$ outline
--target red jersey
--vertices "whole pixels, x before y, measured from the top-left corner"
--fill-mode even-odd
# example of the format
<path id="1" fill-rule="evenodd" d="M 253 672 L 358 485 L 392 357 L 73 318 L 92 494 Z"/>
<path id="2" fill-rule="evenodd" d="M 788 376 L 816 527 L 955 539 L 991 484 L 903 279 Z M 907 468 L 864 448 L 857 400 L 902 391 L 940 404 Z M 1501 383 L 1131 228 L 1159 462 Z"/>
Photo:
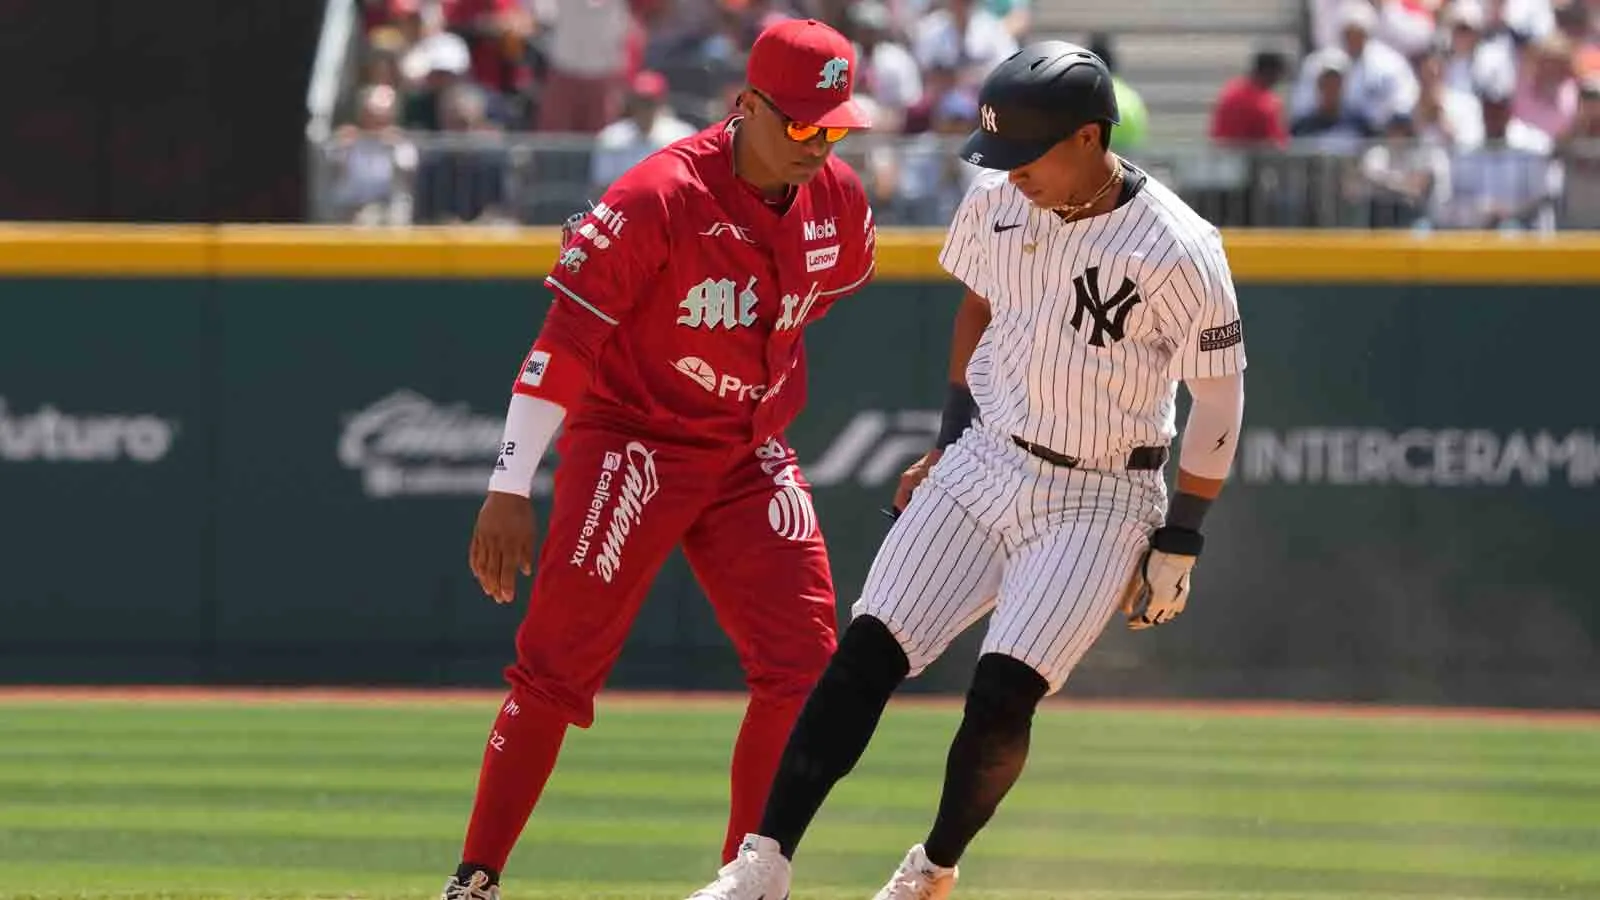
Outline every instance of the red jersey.
<path id="1" fill-rule="evenodd" d="M 1280 98 L 1271 90 L 1244 76 L 1238 76 L 1225 84 L 1214 107 L 1210 129 L 1210 137 L 1219 143 L 1270 144 L 1281 147 L 1287 145 L 1288 137 Z"/>
<path id="2" fill-rule="evenodd" d="M 731 118 L 649 156 L 617 180 L 580 224 L 544 283 L 555 293 L 552 305 L 514 390 L 554 401 L 568 408 L 568 421 L 593 421 L 662 439 L 699 443 L 749 443 L 780 433 L 803 407 L 806 395 L 806 363 L 801 330 L 868 282 L 874 270 L 875 227 L 862 183 L 848 165 L 833 156 L 810 182 L 797 188 L 787 208 L 772 206 L 734 175 L 733 138 L 739 119 Z"/>

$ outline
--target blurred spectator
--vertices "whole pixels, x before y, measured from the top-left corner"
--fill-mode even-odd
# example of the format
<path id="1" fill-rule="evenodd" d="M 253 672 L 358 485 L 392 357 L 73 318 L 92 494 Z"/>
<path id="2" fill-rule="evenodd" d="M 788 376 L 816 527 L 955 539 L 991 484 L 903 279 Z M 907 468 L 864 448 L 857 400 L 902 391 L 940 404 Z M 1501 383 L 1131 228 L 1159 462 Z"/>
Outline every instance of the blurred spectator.
<path id="1" fill-rule="evenodd" d="M 943 224 L 950 221 L 973 180 L 982 170 L 953 153 L 953 144 L 977 129 L 978 109 L 975 91 L 958 88 L 947 91 L 932 108 L 929 130 L 898 144 L 878 144 L 869 154 L 867 167 L 869 192 L 884 222 L 913 225 Z"/>
<path id="2" fill-rule="evenodd" d="M 522 0 L 438 0 L 448 29 L 465 39 L 470 50 L 472 73 L 476 83 L 491 93 L 500 102 L 511 106 L 515 98 L 526 97 L 532 89 L 534 73 L 531 57 L 531 42 L 535 35 L 535 21 L 531 11 Z"/>
<path id="3" fill-rule="evenodd" d="M 1423 56 L 1417 60 L 1416 71 L 1419 88 L 1419 99 L 1412 116 L 1414 129 L 1421 140 L 1439 145 L 1447 149 L 1473 147 L 1482 142 L 1482 111 L 1475 93 L 1458 89 L 1447 82 L 1445 77 L 1446 57 L 1441 51 Z"/>
<path id="4" fill-rule="evenodd" d="M 371 85 L 362 89 L 358 98 L 358 121 L 354 124 L 341 127 L 326 150 L 333 178 L 333 215 L 340 221 L 366 225 L 402 225 L 411 223 L 410 186 L 418 162 L 416 149 L 395 125 L 399 97 L 391 85 Z"/>
<path id="5" fill-rule="evenodd" d="M 719 4 L 714 26 L 704 38 L 698 50 L 700 59 L 706 64 L 725 64 L 742 58 L 753 39 L 741 10 L 731 5 Z"/>
<path id="6" fill-rule="evenodd" d="M 922 96 L 905 111 L 901 130 L 905 134 L 918 134 L 931 129 L 935 106 L 951 91 L 957 88 L 960 74 L 955 64 L 937 63 L 924 68 L 922 80 Z"/>
<path id="7" fill-rule="evenodd" d="M 1551 0 L 1484 0 L 1491 34 L 1504 34 L 1516 44 L 1544 38 L 1556 28 L 1554 10 Z"/>
<path id="8" fill-rule="evenodd" d="M 1423 222 L 1447 199 L 1450 185 L 1448 150 L 1439 145 L 1420 141 L 1410 117 L 1400 116 L 1390 121 L 1384 133 L 1385 140 L 1370 147 L 1361 158 L 1361 171 L 1372 191 L 1370 225 L 1379 228 L 1410 227 Z"/>
<path id="9" fill-rule="evenodd" d="M 440 129 L 440 100 L 453 86 L 470 83 L 470 55 L 465 41 L 455 34 L 439 30 L 424 35 L 403 57 L 400 65 L 403 78 L 408 87 L 403 116 L 405 126 L 415 130 L 435 131 Z"/>
<path id="10" fill-rule="evenodd" d="M 720 0 L 725 6 L 740 13 L 747 24 L 749 31 L 749 40 L 742 45 L 747 48 L 761 32 L 771 25 L 796 16 L 796 12 L 788 7 L 782 0 Z"/>
<path id="11" fill-rule="evenodd" d="M 1451 189 L 1438 217 L 1441 226 L 1475 229 L 1525 229 L 1548 230 L 1554 229 L 1556 204 L 1562 190 L 1563 173 L 1559 163 L 1552 159 L 1550 138 L 1537 129 L 1514 118 L 1511 91 L 1501 86 L 1490 86 L 1480 92 L 1485 139 L 1479 147 L 1456 152 L 1451 159 Z"/>
<path id="12" fill-rule="evenodd" d="M 1544 36 L 1554 28 L 1554 20 L 1548 0 L 1480 0 L 1483 4 L 1483 24 L 1472 62 L 1473 90 L 1486 84 L 1498 85 L 1515 79 L 1522 45 Z"/>
<path id="13" fill-rule="evenodd" d="M 633 16 L 626 0 L 535 0 L 542 21 L 549 24 L 549 71 L 540 99 L 538 127 L 540 131 L 595 134 L 616 118 L 620 107 L 622 89 L 628 75 L 628 45 Z"/>
<path id="14" fill-rule="evenodd" d="M 1600 229 L 1600 77 L 1585 83 L 1581 89 L 1578 111 L 1566 150 L 1565 161 L 1567 172 L 1563 228 Z"/>
<path id="15" fill-rule="evenodd" d="M 1452 0 L 1362 0 L 1374 10 L 1372 37 L 1385 43 L 1408 57 L 1423 52 L 1433 41 L 1438 10 Z M 1310 0 L 1313 50 L 1342 45 L 1343 20 L 1349 0 Z"/>
<path id="16" fill-rule="evenodd" d="M 1371 5 L 1364 0 L 1348 0 L 1342 11 L 1341 47 L 1348 60 L 1342 79 L 1345 93 L 1345 108 L 1349 114 L 1363 118 L 1371 125 L 1386 122 L 1395 115 L 1412 111 L 1417 100 L 1418 86 L 1411 65 L 1392 48 L 1371 38 L 1376 15 Z M 1318 82 L 1321 77 L 1320 64 L 1308 58 L 1297 84 L 1291 107 L 1291 116 L 1298 119 L 1318 103 Z M 1325 48 L 1312 56 L 1330 51 L 1335 48 Z"/>
<path id="17" fill-rule="evenodd" d="M 1373 133 L 1371 119 L 1351 108 L 1349 101 L 1348 75 L 1352 65 L 1343 51 L 1336 48 L 1327 48 L 1311 55 L 1306 62 L 1306 68 L 1311 72 L 1314 95 L 1312 107 L 1294 119 L 1289 130 L 1297 144 L 1322 154 L 1346 154 L 1355 152 Z"/>
<path id="18" fill-rule="evenodd" d="M 954 68 L 958 73 L 958 81 L 963 85 L 976 86 L 990 70 L 1019 49 L 1016 38 L 1004 27 L 996 16 L 972 0 L 944 0 L 940 8 L 929 13 L 918 21 L 913 30 L 912 47 L 915 58 L 924 69 L 939 67 Z"/>
<path id="19" fill-rule="evenodd" d="M 1031 17 L 1030 0 L 986 0 L 985 7 L 989 12 L 999 18 L 1006 31 L 1019 42 L 1023 41 L 1031 27 Z"/>
<path id="20" fill-rule="evenodd" d="M 466 41 L 459 35 L 446 30 L 443 9 L 436 2 L 407 9 L 396 19 L 407 42 L 407 49 L 401 59 L 400 68 L 403 78 L 408 85 L 420 85 L 435 68 L 456 75 L 466 75 L 471 69 L 471 53 Z"/>
<path id="21" fill-rule="evenodd" d="M 1441 38 L 1444 48 L 1443 74 L 1446 84 L 1453 90 L 1472 95 L 1480 81 L 1493 80 L 1499 76 L 1493 72 L 1483 73 L 1484 65 L 1501 64 L 1509 61 L 1492 52 L 1480 58 L 1479 51 L 1485 27 L 1485 14 L 1479 0 L 1456 0 L 1447 9 L 1441 18 L 1444 30 Z"/>
<path id="22" fill-rule="evenodd" d="M 392 15 L 390 7 L 390 0 L 358 0 L 364 29 L 369 33 L 388 22 Z"/>
<path id="23" fill-rule="evenodd" d="M 1512 107 L 1515 118 L 1541 130 L 1553 140 L 1558 142 L 1565 138 L 1572 128 L 1578 110 L 1579 88 L 1573 69 L 1573 48 L 1565 37 L 1558 33 L 1549 35 L 1529 45 L 1523 56 Z"/>
<path id="24" fill-rule="evenodd" d="M 385 86 L 394 88 L 398 94 L 404 87 L 404 81 L 401 73 L 400 64 L 402 45 L 400 41 L 375 41 L 368 46 L 364 62 L 362 84 L 368 86 Z"/>
<path id="25" fill-rule="evenodd" d="M 696 129 L 676 116 L 666 105 L 667 84 L 663 75 L 649 70 L 638 73 L 633 79 L 625 103 L 625 117 L 608 125 L 598 133 L 591 165 L 591 183 L 597 194 L 602 193 L 616 178 L 654 152 L 676 141 L 694 134 Z"/>
<path id="26" fill-rule="evenodd" d="M 1431 49 L 1435 40 L 1437 3 L 1433 0 L 1373 0 L 1377 13 L 1377 20 L 1372 37 L 1397 50 L 1403 57 L 1412 58 Z"/>
<path id="27" fill-rule="evenodd" d="M 1250 71 L 1227 82 L 1218 97 L 1211 117 L 1210 138 L 1217 143 L 1232 145 L 1268 145 L 1287 146 L 1288 136 L 1281 100 L 1275 90 L 1288 72 L 1288 61 L 1283 54 L 1274 50 L 1263 49 L 1254 55 Z"/>
<path id="28" fill-rule="evenodd" d="M 1569 0 L 1555 11 L 1555 22 L 1561 34 L 1565 36 L 1574 49 L 1574 73 L 1581 83 L 1600 76 L 1600 2 L 1595 3 L 1593 12 L 1584 0 Z"/>
<path id="29" fill-rule="evenodd" d="M 1017 40 L 1023 42 L 1031 27 L 1031 0 L 983 0 L 982 8 L 997 19 L 1005 30 Z M 888 0 L 893 7 L 894 19 L 902 27 L 909 28 L 919 21 L 938 5 L 941 0 Z"/>
<path id="30" fill-rule="evenodd" d="M 1123 155 L 1131 154 L 1143 148 L 1148 137 L 1149 121 L 1148 110 L 1141 96 L 1120 76 L 1111 36 L 1105 33 L 1091 34 L 1087 48 L 1102 59 L 1111 73 L 1120 122 L 1111 132 L 1111 149 Z"/>
<path id="31" fill-rule="evenodd" d="M 507 158 L 499 136 L 500 130 L 488 119 L 486 91 L 477 85 L 463 83 L 452 87 L 441 97 L 441 116 L 446 140 L 429 147 L 423 155 L 419 170 L 416 202 L 418 220 L 425 223 L 492 222 L 505 221 Z"/>
<path id="32" fill-rule="evenodd" d="M 907 110 L 921 98 L 923 90 L 921 71 L 909 50 L 893 38 L 891 13 L 880 0 L 862 0 L 851 5 L 848 14 L 848 30 L 856 45 L 858 60 L 862 70 L 860 88 L 875 100 L 883 114 L 883 121 L 875 121 L 874 128 L 881 131 L 899 131 Z"/>

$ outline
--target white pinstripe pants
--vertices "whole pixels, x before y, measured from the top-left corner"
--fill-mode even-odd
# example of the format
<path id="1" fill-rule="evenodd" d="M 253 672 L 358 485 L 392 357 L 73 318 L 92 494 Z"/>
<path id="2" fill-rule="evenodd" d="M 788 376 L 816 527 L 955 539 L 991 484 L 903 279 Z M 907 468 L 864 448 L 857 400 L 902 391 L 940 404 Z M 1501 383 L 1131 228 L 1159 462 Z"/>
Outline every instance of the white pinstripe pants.
<path id="1" fill-rule="evenodd" d="M 939 657 L 959 634 L 993 609 L 982 652 L 1004 654 L 1032 666 L 1057 692 L 1113 615 L 1119 595 L 1166 509 L 1166 488 L 1160 472 L 1058 467 L 1033 457 L 1003 436 L 974 427 L 948 448 L 891 529 L 874 560 L 852 616 L 871 615 L 885 623 L 907 653 L 913 677 Z"/>

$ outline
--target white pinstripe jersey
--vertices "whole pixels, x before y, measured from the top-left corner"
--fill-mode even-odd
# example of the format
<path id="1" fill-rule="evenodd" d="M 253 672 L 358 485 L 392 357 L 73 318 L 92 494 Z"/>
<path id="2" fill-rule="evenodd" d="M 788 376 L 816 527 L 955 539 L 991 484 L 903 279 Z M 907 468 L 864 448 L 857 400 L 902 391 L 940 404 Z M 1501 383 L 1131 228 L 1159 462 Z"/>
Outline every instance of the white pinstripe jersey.
<path id="1" fill-rule="evenodd" d="M 1068 223 L 1053 212 L 1037 209 L 999 171 L 980 174 L 957 212 L 940 255 L 941 266 L 990 303 L 992 317 L 965 371 L 982 426 L 1085 459 L 1119 457 L 1137 446 L 1168 445 L 1175 436 L 1176 381 L 1241 373 L 1246 364 L 1241 324 L 1231 275 L 1218 231 L 1169 190 L 1145 175 L 1142 188 L 1112 212 Z M 1130 183 L 1143 174 L 1129 166 Z"/>

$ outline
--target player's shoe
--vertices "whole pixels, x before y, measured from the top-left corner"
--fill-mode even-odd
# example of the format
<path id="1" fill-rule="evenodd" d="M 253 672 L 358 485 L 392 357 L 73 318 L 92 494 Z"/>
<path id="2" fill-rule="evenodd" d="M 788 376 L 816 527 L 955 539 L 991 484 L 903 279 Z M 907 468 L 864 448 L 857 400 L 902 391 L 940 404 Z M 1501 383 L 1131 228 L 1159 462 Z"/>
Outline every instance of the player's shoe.
<path id="1" fill-rule="evenodd" d="M 467 881 L 463 882 L 456 876 L 451 876 L 446 883 L 440 900 L 500 900 L 500 893 L 498 885 L 492 883 L 489 873 L 478 871 L 471 874 Z"/>
<path id="2" fill-rule="evenodd" d="M 776 840 L 749 833 L 743 840 L 734 859 L 719 870 L 717 880 L 689 896 L 688 900 L 788 900 L 791 875 L 790 863 L 782 854 Z"/>
<path id="3" fill-rule="evenodd" d="M 923 845 L 919 844 L 912 847 L 887 885 L 875 895 L 874 900 L 945 900 L 953 892 L 958 876 L 958 867 L 943 867 L 935 865 L 928 860 Z"/>

